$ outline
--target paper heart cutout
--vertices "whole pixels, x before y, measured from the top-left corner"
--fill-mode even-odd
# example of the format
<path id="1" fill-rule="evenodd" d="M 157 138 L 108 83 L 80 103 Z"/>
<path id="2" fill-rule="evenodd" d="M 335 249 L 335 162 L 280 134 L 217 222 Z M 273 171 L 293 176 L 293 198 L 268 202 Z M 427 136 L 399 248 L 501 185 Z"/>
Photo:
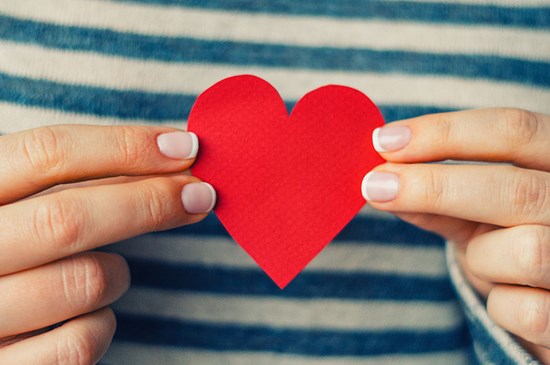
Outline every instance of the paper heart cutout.
<path id="1" fill-rule="evenodd" d="M 357 90 L 348 87 L 332 85 L 321 87 L 305 95 L 295 106 L 289 116 L 284 103 L 276 90 L 266 81 L 251 75 L 241 75 L 222 80 L 203 92 L 196 101 L 189 116 L 188 129 L 198 135 L 200 143 L 199 155 L 192 169 L 194 175 L 213 185 L 219 197 L 214 212 L 233 238 L 282 289 L 331 241 L 358 212 L 365 203 L 361 193 L 361 182 L 365 174 L 384 161 L 373 148 L 371 136 L 374 129 L 385 124 L 378 109 L 368 97 Z"/>

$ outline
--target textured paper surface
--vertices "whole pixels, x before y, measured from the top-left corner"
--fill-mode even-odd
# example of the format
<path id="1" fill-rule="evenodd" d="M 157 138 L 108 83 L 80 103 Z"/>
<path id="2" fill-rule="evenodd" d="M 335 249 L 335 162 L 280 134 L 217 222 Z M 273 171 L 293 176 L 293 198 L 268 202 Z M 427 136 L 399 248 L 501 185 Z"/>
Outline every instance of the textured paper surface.
<path id="1" fill-rule="evenodd" d="M 357 213 L 365 203 L 360 187 L 363 176 L 384 160 L 373 150 L 371 134 L 374 129 L 384 123 L 378 108 L 363 93 L 348 87 L 332 85 L 322 87 L 307 94 L 297 103 L 289 116 L 283 101 L 275 89 L 265 81 L 252 75 L 241 75 L 222 80 L 208 89 L 198 97 L 189 117 L 188 130 L 197 134 L 200 142 L 199 154 L 192 170 L 194 175 L 213 185 L 219 195 L 215 213 L 234 240 L 246 251 L 280 288 L 284 288 L 346 225 Z"/>

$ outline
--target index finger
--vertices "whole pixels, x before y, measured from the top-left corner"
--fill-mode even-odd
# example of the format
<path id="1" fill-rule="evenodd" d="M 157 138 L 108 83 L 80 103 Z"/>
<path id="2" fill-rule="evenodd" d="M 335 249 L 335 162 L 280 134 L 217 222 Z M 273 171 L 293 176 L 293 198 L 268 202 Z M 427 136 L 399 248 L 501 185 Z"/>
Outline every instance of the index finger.
<path id="1" fill-rule="evenodd" d="M 522 167 L 550 171 L 550 117 L 525 110 L 500 108 L 501 109 L 486 109 L 428 115 L 392 123 L 375 131 L 373 138 L 374 145 L 387 161 L 405 163 L 438 161 L 447 159 L 477 161 L 510 162 Z"/>
<path id="2" fill-rule="evenodd" d="M 182 171 L 191 165 L 198 149 L 198 138 L 193 134 L 166 127 L 119 126 L 58 125 L 25 131 L 0 137 L 0 205 L 12 202 L 39 192 L 57 184 L 123 175 L 131 176 L 140 175 L 150 175 Z"/>

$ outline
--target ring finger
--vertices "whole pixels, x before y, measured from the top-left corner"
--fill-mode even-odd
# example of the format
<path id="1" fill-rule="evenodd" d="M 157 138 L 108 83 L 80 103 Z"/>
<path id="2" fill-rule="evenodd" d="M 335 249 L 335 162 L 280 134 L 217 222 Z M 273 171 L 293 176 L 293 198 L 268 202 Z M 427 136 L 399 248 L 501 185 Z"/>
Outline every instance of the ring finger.
<path id="1" fill-rule="evenodd" d="M 539 225 L 524 225 L 505 229 L 496 230 L 477 236 L 470 241 L 466 251 L 466 263 L 468 267 L 477 277 L 490 282 L 524 285 L 550 289 L 550 227 Z"/>
<path id="2" fill-rule="evenodd" d="M 60 260 L 40 267 L 6 276 L 0 278 L 0 293 L 4 293 L 0 298 L 0 338 L 11 336 L 39 329 L 103 307 L 113 302 L 121 296 L 128 288 L 130 279 L 128 267 L 124 259 L 119 255 L 96 252 L 89 252 Z"/>

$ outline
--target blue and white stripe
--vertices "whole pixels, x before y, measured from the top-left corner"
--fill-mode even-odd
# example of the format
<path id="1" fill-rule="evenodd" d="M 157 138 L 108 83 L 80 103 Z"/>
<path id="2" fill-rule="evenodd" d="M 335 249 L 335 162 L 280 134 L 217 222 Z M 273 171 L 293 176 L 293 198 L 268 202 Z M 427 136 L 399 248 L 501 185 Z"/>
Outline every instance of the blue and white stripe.
<path id="1" fill-rule="evenodd" d="M 0 134 L 55 123 L 118 124 L 162 124 L 184 128 L 192 104 L 199 93 L 218 80 L 235 74 L 254 73 L 275 85 L 290 108 L 305 93 L 324 84 L 344 84 L 363 90 L 377 103 L 388 121 L 443 111 L 494 106 L 518 107 L 550 114 L 550 0 L 430 0 L 408 1 L 349 0 L 344 2 L 324 0 L 126 0 L 3 0 L 0 4 Z M 280 291 L 238 246 L 234 244 L 213 215 L 197 225 L 147 235 L 109 247 L 127 257 L 134 277 L 130 292 L 115 305 L 120 327 L 104 364 L 344 364 L 394 364 L 528 363 L 533 360 L 509 337 L 493 325 L 450 259 L 453 284 L 448 277 L 442 239 L 366 207 L 342 232 L 284 291 Z"/>

